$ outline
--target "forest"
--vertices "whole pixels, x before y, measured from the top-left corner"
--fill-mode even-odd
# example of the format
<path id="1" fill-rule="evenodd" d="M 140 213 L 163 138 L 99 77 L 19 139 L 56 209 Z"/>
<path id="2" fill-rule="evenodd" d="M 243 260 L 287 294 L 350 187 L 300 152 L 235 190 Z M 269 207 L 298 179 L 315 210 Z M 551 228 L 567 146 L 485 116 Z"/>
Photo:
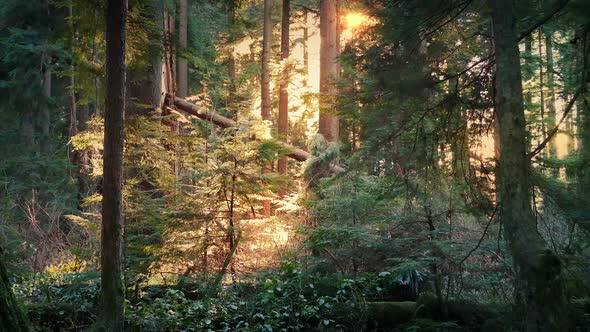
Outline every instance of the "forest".
<path id="1" fill-rule="evenodd" d="M 581 0 L 0 0 L 0 331 L 488 331 L 590 331 L 590 1 Z"/>

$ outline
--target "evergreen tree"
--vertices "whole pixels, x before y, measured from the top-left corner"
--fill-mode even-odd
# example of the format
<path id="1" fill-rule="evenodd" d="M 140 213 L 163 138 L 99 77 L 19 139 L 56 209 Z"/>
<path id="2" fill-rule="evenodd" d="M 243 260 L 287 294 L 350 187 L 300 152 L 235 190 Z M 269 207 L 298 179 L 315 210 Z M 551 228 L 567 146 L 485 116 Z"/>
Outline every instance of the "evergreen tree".
<path id="1" fill-rule="evenodd" d="M 118 331 L 123 330 L 124 322 L 124 290 L 122 270 L 122 257 L 124 225 L 122 188 L 123 184 L 123 158 L 125 103 L 125 76 L 126 68 L 125 63 L 127 4 L 127 0 L 112 0 L 107 3 L 106 12 L 106 77 L 104 142 L 102 227 L 101 238 L 101 315 L 100 328 L 109 331 Z"/>

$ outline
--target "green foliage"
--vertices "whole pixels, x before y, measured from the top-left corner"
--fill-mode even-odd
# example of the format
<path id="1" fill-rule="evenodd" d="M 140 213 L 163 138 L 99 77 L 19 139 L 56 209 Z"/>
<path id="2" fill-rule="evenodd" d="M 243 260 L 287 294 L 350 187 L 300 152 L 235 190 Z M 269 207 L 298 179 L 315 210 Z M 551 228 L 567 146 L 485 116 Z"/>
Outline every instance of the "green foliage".
<path id="1" fill-rule="evenodd" d="M 164 36 L 161 9 L 177 19 L 177 0 L 130 0 L 127 37 L 128 91 L 125 136 L 125 271 L 128 329 L 142 331 L 214 331 L 369 330 L 373 328 L 409 331 L 509 330 L 518 327 L 510 312 L 515 274 L 495 217 L 495 162 L 492 150 L 484 154 L 476 147 L 491 139 L 494 125 L 490 21 L 482 2 L 390 0 L 345 4 L 372 16 L 377 22 L 343 42 L 342 71 L 334 113 L 340 117 L 340 143 L 328 143 L 319 135 L 310 140 L 310 120 L 317 117 L 317 98 L 311 84 L 301 87 L 297 78 L 289 84 L 304 92 L 291 93 L 291 121 L 289 142 L 300 147 L 310 145 L 311 157 L 303 169 L 291 163 L 287 177 L 265 171 L 288 152 L 273 140 L 275 119 L 260 121 L 257 115 L 261 2 L 225 1 L 219 2 L 189 1 L 188 47 L 180 49 L 175 36 Z M 96 320 L 99 286 L 97 281 L 102 178 L 104 61 L 104 3 L 100 1 L 4 0 L 0 9 L 0 237 L 9 274 L 36 330 L 44 331 L 85 329 Z M 548 266 L 566 271 L 567 292 L 578 297 L 572 303 L 573 320 L 581 330 L 590 324 L 588 314 L 590 239 L 588 180 L 590 120 L 585 91 L 557 134 L 569 138 L 567 157 L 545 151 L 532 159 L 531 171 L 538 229 L 558 256 L 549 256 Z M 543 139 L 556 121 L 547 113 L 550 90 L 565 103 L 588 75 L 588 5 L 576 0 L 548 21 L 524 41 L 521 54 L 528 138 L 531 149 Z M 167 46 L 189 62 L 189 100 L 237 121 L 237 128 L 218 129 L 208 122 L 164 112 L 145 100 Z M 518 1 L 519 32 L 537 23 L 551 4 L 535 0 Z M 247 260 L 270 260 L 283 254 L 291 257 L 276 271 L 254 271 Z M 289 251 L 275 248 L 271 258 L 263 248 L 265 238 L 279 237 L 288 232 Z M 315 10 L 316 4 L 307 1 L 292 5 L 292 34 L 298 37 L 303 5 Z M 294 76 L 303 72 L 296 60 L 279 63 L 273 50 L 273 77 L 288 64 Z M 277 190 L 299 186 L 304 194 L 278 198 Z M 271 200 L 275 217 L 262 219 L 260 204 Z M 50 98 L 44 94 L 43 79 L 51 71 L 53 84 Z M 552 61 L 545 53 L 548 34 L 554 48 Z M 299 37 L 291 42 L 294 55 L 303 40 Z M 343 166 L 347 171 L 333 175 L 333 165 Z M 280 222 L 286 229 L 271 228 Z"/>
<path id="2" fill-rule="evenodd" d="M 47 274 L 36 274 L 31 278 L 20 283 L 14 285 L 16 294 L 25 300 L 27 314 L 35 331 L 73 330 L 82 326 L 89 326 L 96 318 L 96 309 L 98 302 L 99 290 L 98 273 L 68 273 L 56 272 Z"/>
<path id="3" fill-rule="evenodd" d="M 370 328 L 383 330 L 384 329 L 393 328 L 413 320 L 415 314 L 416 306 L 416 302 L 367 302 L 368 323 Z"/>

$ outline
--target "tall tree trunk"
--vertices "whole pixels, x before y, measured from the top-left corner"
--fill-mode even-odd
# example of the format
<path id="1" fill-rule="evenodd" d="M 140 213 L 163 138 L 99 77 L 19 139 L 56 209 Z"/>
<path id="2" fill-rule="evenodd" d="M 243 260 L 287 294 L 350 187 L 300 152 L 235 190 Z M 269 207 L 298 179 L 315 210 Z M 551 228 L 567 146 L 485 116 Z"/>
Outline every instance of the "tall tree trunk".
<path id="1" fill-rule="evenodd" d="M 40 146 L 43 153 L 47 153 L 49 150 L 51 140 L 50 139 L 50 127 L 51 119 L 50 104 L 49 99 L 51 98 L 52 82 L 52 76 L 50 68 L 46 68 L 44 72 L 43 87 L 43 94 L 47 101 L 42 108 L 41 116 L 40 120 L 41 134 Z"/>
<path id="2" fill-rule="evenodd" d="M 77 156 L 76 155 L 77 163 L 79 168 L 77 176 L 78 188 L 77 196 L 78 204 L 78 209 L 82 211 L 82 200 L 88 193 L 88 170 L 90 167 L 90 157 L 88 151 L 79 151 L 81 152 L 76 152 Z M 79 133 L 87 130 L 88 128 L 87 122 L 90 120 L 89 107 L 88 105 L 81 105 L 75 108 L 76 113 L 77 125 L 76 131 Z"/>
<path id="3" fill-rule="evenodd" d="M 306 88 L 309 82 L 309 53 L 308 49 L 309 35 L 308 21 L 309 15 L 308 10 L 304 8 L 303 13 L 304 17 L 303 34 L 303 65 L 304 81 L 303 83 Z"/>
<path id="4" fill-rule="evenodd" d="M 149 65 L 145 66 L 141 66 L 132 71 L 127 71 L 128 83 L 127 100 L 135 104 L 127 108 L 131 112 L 135 114 L 145 114 L 158 109 L 162 107 L 164 99 L 164 89 L 174 89 L 167 80 L 163 85 L 163 76 L 166 80 L 173 74 L 168 72 L 168 68 L 169 62 L 164 63 L 164 57 L 169 58 L 171 52 L 169 47 L 171 30 L 169 32 L 170 25 L 167 19 L 168 14 L 165 7 L 163 0 L 154 1 L 142 14 L 142 19 L 153 21 L 158 29 L 154 29 L 147 37 L 153 45 L 165 45 L 165 49 L 154 52 L 148 52 L 147 57 Z M 172 91 L 165 91 L 171 93 Z"/>
<path id="5" fill-rule="evenodd" d="M 337 117 L 334 113 L 334 101 L 337 92 L 336 83 L 339 79 L 340 69 L 339 63 L 337 58 L 339 54 L 339 21 L 338 0 L 320 0 L 320 36 L 321 40 L 320 53 L 320 107 L 319 132 L 328 142 L 334 142 L 338 140 L 339 128 L 339 122 Z"/>
<path id="6" fill-rule="evenodd" d="M 27 151 L 31 151 L 35 144 L 34 132 L 33 117 L 33 111 L 31 107 L 20 108 L 22 113 L 21 123 L 20 134 L 22 141 L 22 147 Z"/>
<path id="7" fill-rule="evenodd" d="M 70 139 L 79 133 L 87 129 L 87 121 L 89 120 L 88 105 L 77 105 L 76 76 L 76 66 L 73 61 L 71 65 L 70 86 L 70 108 L 69 131 L 69 137 Z M 87 182 L 86 169 L 89 164 L 88 151 L 75 151 L 70 145 L 71 161 L 79 167 L 76 175 L 77 181 L 77 208 L 80 212 L 83 208 L 82 201 L 87 192 Z M 69 11 L 71 35 L 71 46 L 73 52 L 77 42 L 77 31 L 73 25 L 73 10 L 74 6 L 70 4 L 68 9 Z"/>
<path id="8" fill-rule="evenodd" d="M 542 41 L 543 42 L 542 36 L 542 32 L 543 31 L 539 30 L 538 35 L 539 59 L 539 82 L 540 104 L 541 128 L 541 136 L 546 137 L 545 113 L 545 107 L 544 84 L 544 73 Z"/>
<path id="9" fill-rule="evenodd" d="M 178 66 L 178 71 L 177 75 L 178 85 L 177 95 L 182 98 L 185 98 L 188 94 L 188 66 L 187 59 L 182 55 L 180 55 L 177 60 Z M 187 38 L 188 34 L 187 31 L 188 18 L 187 9 L 187 0 L 180 0 L 179 21 L 179 46 L 181 52 L 185 52 L 187 47 Z"/>
<path id="10" fill-rule="evenodd" d="M 70 79 L 70 108 L 69 131 L 69 138 L 75 136 L 78 132 L 78 128 L 76 90 L 75 65 L 73 60 L 70 68 L 71 72 Z M 71 30 L 71 50 L 73 54 L 75 50 L 76 36 L 76 31 L 73 25 L 73 4 L 70 4 L 68 8 L 68 15 L 70 19 L 69 26 Z M 72 160 L 76 161 L 80 158 L 74 151 Z"/>
<path id="11" fill-rule="evenodd" d="M 237 75 L 236 74 L 236 61 L 234 55 L 234 48 L 236 41 L 236 29 L 235 25 L 236 21 L 236 8 L 239 4 L 230 1 L 228 11 L 228 21 L 230 28 L 228 39 L 228 75 L 230 80 L 229 84 L 227 104 L 226 107 L 230 110 L 233 115 L 233 119 L 237 121 L 238 111 L 236 107 L 235 109 L 234 103 L 236 96 L 237 89 L 236 82 Z"/>
<path id="12" fill-rule="evenodd" d="M 578 42 L 579 65 L 582 69 L 581 82 L 584 86 L 584 92 L 582 100 L 578 103 L 578 110 L 579 152 L 579 166 L 577 170 L 577 199 L 580 209 L 581 215 L 581 219 L 580 225 L 588 225 L 588 220 L 590 220 L 590 97 L 588 94 L 590 90 L 590 48 L 588 45 L 588 39 L 590 28 L 590 24 L 585 27 L 576 31 L 576 35 Z"/>
<path id="13" fill-rule="evenodd" d="M 585 95 L 581 103 L 580 116 L 581 121 L 579 124 L 580 139 L 579 154 L 579 167 L 577 173 L 577 177 L 576 200 L 578 203 L 581 220 L 579 220 L 579 225 L 589 225 L 588 221 L 590 220 L 590 98 Z M 586 84 L 589 89 L 590 87 L 590 80 Z M 587 230 L 590 230 L 590 226 L 586 226 Z"/>
<path id="14" fill-rule="evenodd" d="M 290 30 L 290 0 L 283 0 L 282 7 L 281 38 L 281 58 L 283 65 L 283 69 L 280 80 L 279 104 L 278 129 L 279 139 L 288 142 L 289 114 L 289 97 L 288 93 L 289 77 L 289 64 L 287 63 L 289 58 L 290 40 L 289 36 Z M 288 165 L 287 157 L 285 156 L 278 160 L 278 173 L 282 175 L 287 175 Z M 278 192 L 280 196 L 284 195 L 285 191 L 286 190 L 282 189 Z"/>
<path id="15" fill-rule="evenodd" d="M 529 34 L 525 39 L 525 63 L 527 64 L 527 68 L 523 74 L 525 82 L 526 81 L 530 80 L 534 73 L 533 72 L 529 67 L 533 66 L 532 65 L 531 61 L 532 57 L 532 43 L 533 39 L 532 35 Z M 528 107 L 530 107 L 532 103 L 532 94 L 530 90 L 530 89 L 526 92 L 525 97 L 525 99 Z"/>
<path id="16" fill-rule="evenodd" d="M 504 234 L 513 257 L 517 275 L 516 291 L 523 302 L 526 313 L 526 331 L 562 331 L 567 329 L 565 308 L 566 304 L 563 288 L 561 261 L 545 244 L 537 230 L 535 218 L 531 209 L 531 187 L 529 179 L 530 164 L 527 155 L 526 132 L 517 34 L 515 28 L 515 19 L 513 9 L 513 0 L 490 0 L 492 9 L 495 54 L 496 60 L 496 78 L 495 82 L 496 94 L 495 107 L 498 118 L 499 140 L 499 162 L 498 172 L 501 221 L 503 225 Z"/>
<path id="17" fill-rule="evenodd" d="M 272 23 L 271 16 L 273 1 L 271 0 L 264 0 L 263 27 L 262 54 L 262 60 L 261 69 L 262 73 L 261 84 L 261 116 L 263 120 L 270 120 L 271 114 L 270 80 L 270 62 L 271 56 L 272 34 Z"/>
<path id="18" fill-rule="evenodd" d="M 261 68 L 262 72 L 261 83 L 261 118 L 266 121 L 271 121 L 271 108 L 270 85 L 270 63 L 272 39 L 272 19 L 271 17 L 273 2 L 272 0 L 264 0 L 263 19 L 262 61 Z M 262 213 L 264 217 L 270 217 L 270 200 L 262 200 L 263 209 Z M 266 165 L 261 172 L 265 173 L 269 172 L 269 165 Z"/>
<path id="19" fill-rule="evenodd" d="M 555 82 L 554 77 L 553 54 L 552 32 L 545 29 L 546 61 L 546 70 L 548 91 L 547 106 L 547 120 L 549 124 L 549 128 L 553 128 L 555 125 L 556 113 Z M 549 145 L 549 157 L 557 157 L 557 148 L 556 141 L 554 138 Z M 554 173 L 555 177 L 559 175 L 559 171 L 557 168 Z"/>
<path id="20" fill-rule="evenodd" d="M 125 110 L 125 56 L 127 5 L 127 0 L 107 0 L 106 12 L 106 85 L 104 139 L 103 181 L 102 226 L 101 243 L 101 315 L 99 323 L 105 331 L 123 331 L 124 325 L 124 291 L 122 273 L 122 242 L 124 229 L 122 191 L 123 175 L 124 114 Z"/>
<path id="21" fill-rule="evenodd" d="M 452 172 L 454 177 L 459 180 L 468 178 L 469 164 L 469 154 L 467 122 L 466 115 L 459 105 L 459 77 L 449 80 L 449 94 L 451 99 L 449 107 L 449 111 L 454 122 L 454 138 L 451 143 L 452 165 Z"/>
<path id="22" fill-rule="evenodd" d="M 8 277 L 7 270 L 2 259 L 2 251 L 0 248 L 0 330 L 3 331 L 20 332 L 29 331 L 28 323 L 22 310 L 12 290 Z"/>

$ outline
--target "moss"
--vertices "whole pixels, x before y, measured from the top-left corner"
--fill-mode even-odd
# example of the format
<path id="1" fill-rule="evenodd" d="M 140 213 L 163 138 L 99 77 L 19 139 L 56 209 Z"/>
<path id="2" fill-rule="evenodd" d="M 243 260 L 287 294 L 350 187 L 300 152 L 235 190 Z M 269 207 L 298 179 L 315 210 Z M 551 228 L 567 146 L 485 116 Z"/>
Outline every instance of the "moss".
<path id="1" fill-rule="evenodd" d="M 28 325 L 22 310 L 13 292 L 9 282 L 7 272 L 0 257 L 0 330 L 5 331 L 19 332 L 22 331 L 29 331 Z"/>
<path id="2" fill-rule="evenodd" d="M 507 326 L 511 324 L 510 315 L 511 309 L 509 305 L 497 305 L 477 303 L 464 300 L 451 300 L 443 304 L 446 310 L 446 314 L 442 312 L 437 298 L 433 294 L 425 293 L 418 301 L 418 307 L 416 311 L 416 316 L 420 318 L 432 319 L 436 321 L 449 321 L 456 322 L 461 326 L 468 329 L 487 331 L 507 330 Z"/>
<path id="3" fill-rule="evenodd" d="M 367 302 L 367 327 L 370 329 L 381 329 L 392 328 L 411 321 L 413 320 L 416 307 L 416 302 Z"/>
<path id="4" fill-rule="evenodd" d="M 543 324 L 547 325 L 551 324 L 551 329 L 563 331 L 570 330 L 571 324 L 567 310 L 567 301 L 564 292 L 564 283 L 562 269 L 562 263 L 559 257 L 552 251 L 548 249 L 540 250 L 538 261 L 539 262 L 530 273 L 534 274 L 528 277 L 532 279 L 533 297 L 527 305 L 528 315 L 532 314 L 543 319 Z"/>
<path id="5" fill-rule="evenodd" d="M 561 283 L 556 283 L 556 279 L 560 278 L 562 269 L 562 263 L 558 256 L 552 251 L 547 249 L 541 251 L 540 256 L 540 265 L 535 272 L 535 275 L 538 289 L 550 289 L 554 291 L 555 285 L 561 285 Z"/>
<path id="6" fill-rule="evenodd" d="M 462 328 L 453 322 L 440 322 L 430 319 L 418 318 L 411 322 L 412 323 L 405 324 L 397 328 L 395 331 L 409 331 L 432 332 L 458 332 L 469 331 Z"/>

